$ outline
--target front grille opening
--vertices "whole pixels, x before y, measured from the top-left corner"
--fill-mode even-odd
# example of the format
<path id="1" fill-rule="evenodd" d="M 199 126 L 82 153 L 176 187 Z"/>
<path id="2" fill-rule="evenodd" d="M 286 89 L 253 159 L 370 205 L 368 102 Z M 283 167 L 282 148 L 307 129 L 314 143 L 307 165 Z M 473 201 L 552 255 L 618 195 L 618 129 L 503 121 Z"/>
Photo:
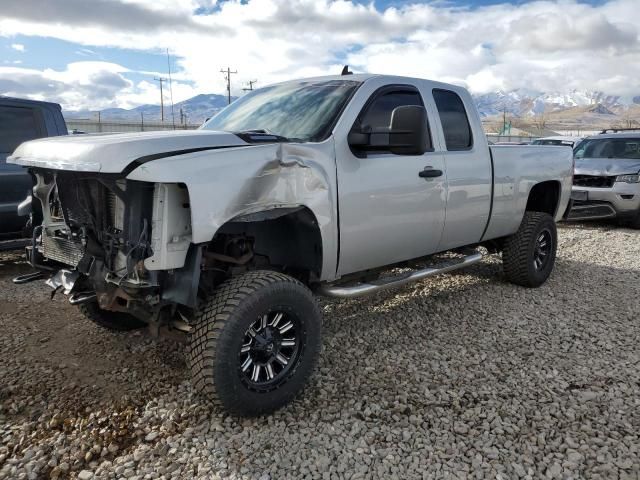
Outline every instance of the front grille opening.
<path id="1" fill-rule="evenodd" d="M 78 266 L 86 255 L 102 261 L 107 270 L 118 274 L 132 272 L 136 263 L 152 255 L 150 244 L 154 183 L 129 181 L 109 175 L 91 175 L 67 172 L 56 172 L 48 193 L 50 219 L 44 230 L 40 248 L 45 257 L 69 265 Z"/>
<path id="2" fill-rule="evenodd" d="M 602 176 L 580 175 L 575 175 L 574 178 L 573 185 L 582 187 L 603 188 L 612 188 L 615 182 L 616 176 Z"/>

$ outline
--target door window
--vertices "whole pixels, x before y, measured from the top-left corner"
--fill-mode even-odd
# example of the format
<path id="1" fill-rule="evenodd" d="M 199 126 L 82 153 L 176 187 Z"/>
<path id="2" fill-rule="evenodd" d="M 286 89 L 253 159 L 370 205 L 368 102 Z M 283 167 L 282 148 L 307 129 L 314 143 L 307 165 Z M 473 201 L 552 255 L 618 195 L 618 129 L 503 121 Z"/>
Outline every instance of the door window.
<path id="1" fill-rule="evenodd" d="M 389 132 L 393 110 L 398 107 L 403 106 L 425 106 L 418 91 L 410 87 L 390 88 L 387 87 L 373 95 L 369 102 L 364 108 L 360 115 L 358 120 L 361 131 L 384 133 Z M 431 135 L 428 131 L 427 140 L 427 150 L 432 151 Z"/>
<path id="2" fill-rule="evenodd" d="M 456 93 L 446 90 L 434 89 L 433 95 L 438 111 L 445 138 L 446 147 L 448 151 L 458 151 L 471 149 L 473 145 L 473 140 L 469 120 L 463 103 L 461 99 Z"/>
<path id="3" fill-rule="evenodd" d="M 0 153 L 10 154 L 22 143 L 26 141 L 41 137 L 37 121 L 32 110 L 26 108 L 5 106 L 0 106 Z"/>

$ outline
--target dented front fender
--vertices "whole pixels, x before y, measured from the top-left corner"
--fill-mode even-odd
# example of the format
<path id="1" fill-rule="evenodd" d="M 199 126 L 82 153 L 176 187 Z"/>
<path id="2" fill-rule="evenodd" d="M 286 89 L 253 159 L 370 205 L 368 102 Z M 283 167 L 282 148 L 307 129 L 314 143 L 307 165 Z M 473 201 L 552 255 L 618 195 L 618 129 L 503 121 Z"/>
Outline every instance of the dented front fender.
<path id="1" fill-rule="evenodd" d="M 322 281 L 335 279 L 338 240 L 337 227 L 336 167 L 333 140 L 331 139 L 318 143 L 281 143 L 198 152 L 156 160 L 143 164 L 128 175 L 128 179 L 141 181 L 163 183 L 183 183 L 187 186 L 191 211 L 192 234 L 194 243 L 202 243 L 210 241 L 221 226 L 234 218 L 277 208 L 306 207 L 314 214 L 321 232 L 323 255 Z"/>

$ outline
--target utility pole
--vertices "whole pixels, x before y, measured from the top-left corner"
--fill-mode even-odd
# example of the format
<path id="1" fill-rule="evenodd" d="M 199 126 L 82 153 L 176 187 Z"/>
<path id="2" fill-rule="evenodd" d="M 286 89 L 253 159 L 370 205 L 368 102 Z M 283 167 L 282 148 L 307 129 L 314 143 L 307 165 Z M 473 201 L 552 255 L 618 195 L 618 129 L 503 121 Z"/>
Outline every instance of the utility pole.
<path id="1" fill-rule="evenodd" d="M 231 71 L 229 67 L 228 66 L 226 70 L 222 69 L 220 71 L 224 76 L 227 83 L 228 104 L 232 103 L 231 102 L 231 76 L 232 74 L 236 74 L 239 72 L 235 71 Z"/>
<path id="2" fill-rule="evenodd" d="M 506 106 L 507 105 L 503 106 L 503 126 L 502 131 L 503 129 L 503 134 L 506 134 Z"/>
<path id="3" fill-rule="evenodd" d="M 167 81 L 167 79 L 162 77 L 154 77 L 154 80 L 159 82 L 160 88 L 161 111 L 161 122 L 164 122 L 164 110 L 163 89 L 163 83 Z"/>
<path id="4" fill-rule="evenodd" d="M 187 115 L 188 114 L 184 113 L 182 106 L 180 109 L 180 123 L 186 130 L 187 124 Z"/>
<path id="5" fill-rule="evenodd" d="M 175 129 L 175 122 L 174 107 L 173 98 L 172 87 L 171 66 L 169 52 L 168 48 L 166 49 L 167 55 L 168 72 L 169 80 L 170 94 L 171 106 L 171 110 L 172 124 L 174 131 Z"/>
<path id="6" fill-rule="evenodd" d="M 241 90 L 246 91 L 253 91 L 253 86 L 256 82 L 257 84 L 257 80 L 251 80 L 247 82 L 249 86 L 248 88 L 244 88 Z"/>

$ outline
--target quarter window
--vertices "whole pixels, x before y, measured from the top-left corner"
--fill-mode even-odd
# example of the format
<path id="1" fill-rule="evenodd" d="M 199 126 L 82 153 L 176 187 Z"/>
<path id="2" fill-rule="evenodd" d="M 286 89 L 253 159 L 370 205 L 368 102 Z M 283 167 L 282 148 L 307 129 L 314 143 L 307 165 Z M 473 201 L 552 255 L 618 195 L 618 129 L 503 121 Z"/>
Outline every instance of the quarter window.
<path id="1" fill-rule="evenodd" d="M 444 133 L 447 151 L 469 150 L 473 144 L 472 134 L 470 125 L 464 105 L 460 97 L 452 91 L 435 89 L 433 93 L 434 98 L 438 111 Z"/>

